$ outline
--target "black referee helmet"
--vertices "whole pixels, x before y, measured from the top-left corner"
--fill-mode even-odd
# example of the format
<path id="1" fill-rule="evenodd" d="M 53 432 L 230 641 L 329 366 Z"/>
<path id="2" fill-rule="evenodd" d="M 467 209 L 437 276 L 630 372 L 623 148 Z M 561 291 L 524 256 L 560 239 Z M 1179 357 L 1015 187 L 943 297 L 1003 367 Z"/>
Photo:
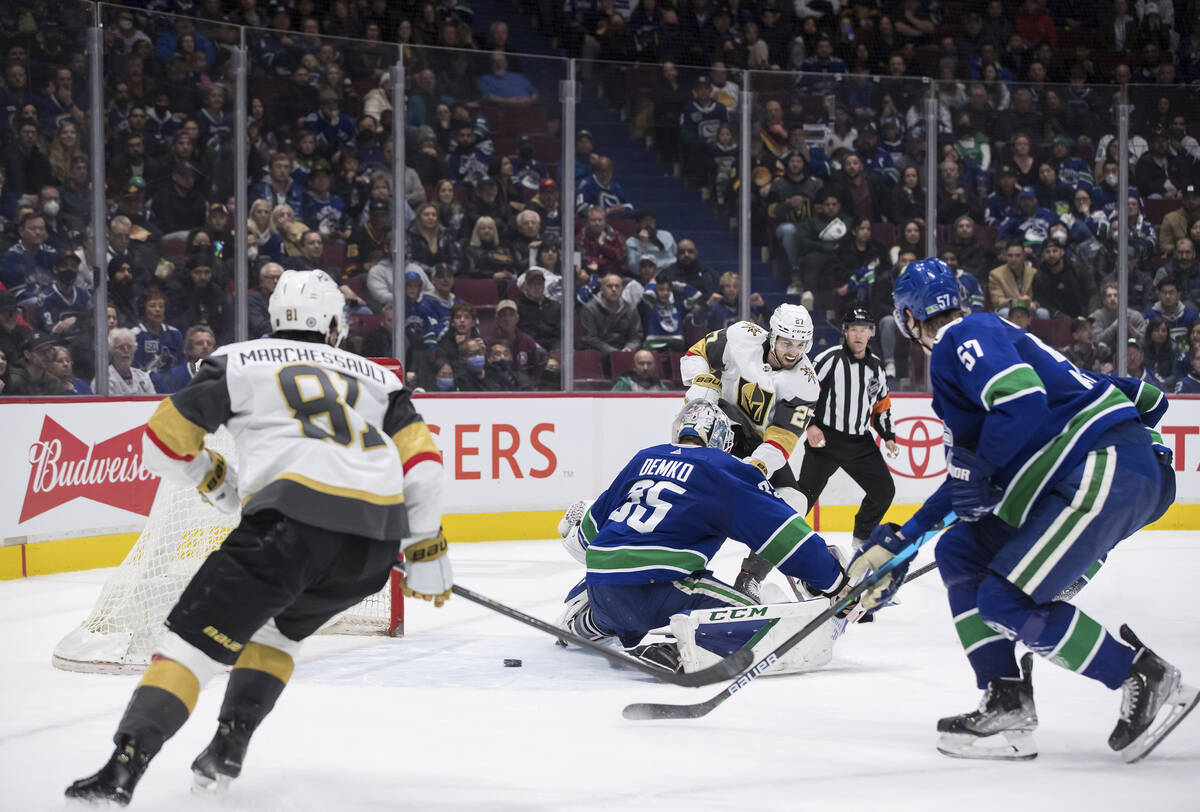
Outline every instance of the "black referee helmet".
<path id="1" fill-rule="evenodd" d="M 865 325 L 872 327 L 872 334 L 874 334 L 875 323 L 868 309 L 862 305 L 855 305 L 845 312 L 842 322 L 843 331 L 853 325 Z"/>

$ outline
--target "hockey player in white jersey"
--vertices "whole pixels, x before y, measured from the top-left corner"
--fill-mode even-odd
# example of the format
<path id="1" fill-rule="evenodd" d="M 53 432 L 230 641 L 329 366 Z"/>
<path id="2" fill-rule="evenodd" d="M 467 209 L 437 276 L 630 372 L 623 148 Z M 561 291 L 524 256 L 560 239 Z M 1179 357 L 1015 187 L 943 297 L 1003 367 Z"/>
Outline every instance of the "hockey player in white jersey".
<path id="1" fill-rule="evenodd" d="M 790 459 L 797 446 L 801 448 L 819 396 L 819 382 L 807 354 L 812 345 L 813 323 L 805 306 L 782 303 L 770 317 L 770 331 L 745 320 L 709 334 L 691 347 L 680 362 L 681 379 L 687 387 L 686 401 L 703 400 L 721 407 L 734 423 L 736 440 L 731 453 L 758 468 L 780 494 L 802 517 L 810 507 L 799 489 Z M 772 568 L 752 553 L 745 561 L 736 586 L 758 599 L 758 585 Z"/>
<path id="2" fill-rule="evenodd" d="M 147 424 L 142 452 L 148 469 L 191 484 L 215 507 L 233 515 L 241 505 L 241 522 L 201 566 L 166 619 L 168 631 L 125 710 L 114 737 L 115 751 L 100 771 L 69 786 L 68 797 L 126 805 L 149 762 L 186 721 L 206 680 L 232 666 L 214 739 L 192 764 L 194 782 L 201 788 L 221 787 L 239 774 L 251 734 L 274 705 L 290 677 L 301 642 L 331 618 L 383 587 L 402 549 L 406 559 L 405 593 L 442 604 L 452 588 L 452 572 L 440 526 L 443 473 L 440 454 L 401 381 L 378 365 L 336 347 L 346 333 L 345 300 L 334 281 L 322 271 L 286 271 L 268 303 L 273 337 L 222 347 L 206 360 L 188 386 L 161 403 Z M 204 445 L 205 435 L 223 424 L 233 433 L 242 461 L 241 471 Z"/>

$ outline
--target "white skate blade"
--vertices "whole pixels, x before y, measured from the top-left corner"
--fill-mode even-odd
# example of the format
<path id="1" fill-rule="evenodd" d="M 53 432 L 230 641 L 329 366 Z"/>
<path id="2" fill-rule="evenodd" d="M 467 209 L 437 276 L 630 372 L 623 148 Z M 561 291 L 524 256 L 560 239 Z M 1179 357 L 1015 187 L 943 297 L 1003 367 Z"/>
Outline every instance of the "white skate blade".
<path id="1" fill-rule="evenodd" d="M 1159 711 L 1154 724 L 1131 742 L 1127 747 L 1119 752 L 1126 763 L 1136 763 L 1151 753 L 1172 730 L 1193 710 L 1200 700 L 1200 690 L 1180 683 L 1170 695 Z"/>
<path id="2" fill-rule="evenodd" d="M 193 781 L 191 789 L 192 794 L 218 798 L 222 798 L 226 796 L 233 778 L 226 775 L 217 775 L 214 779 L 197 772 L 193 771 Z"/>
<path id="3" fill-rule="evenodd" d="M 942 754 L 953 758 L 1020 761 L 1035 759 L 1038 753 L 1032 730 L 1009 730 L 989 736 L 981 737 L 968 734 L 944 733 L 940 734 L 937 749 Z"/>

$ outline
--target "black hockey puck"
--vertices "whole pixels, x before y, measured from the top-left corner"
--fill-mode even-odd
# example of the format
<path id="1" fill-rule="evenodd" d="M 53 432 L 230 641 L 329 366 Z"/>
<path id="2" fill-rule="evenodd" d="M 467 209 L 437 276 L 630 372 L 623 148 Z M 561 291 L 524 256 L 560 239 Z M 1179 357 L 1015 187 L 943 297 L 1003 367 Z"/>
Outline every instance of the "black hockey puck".
<path id="1" fill-rule="evenodd" d="M 504 659 L 503 663 L 505 667 L 522 667 L 522 659 Z"/>

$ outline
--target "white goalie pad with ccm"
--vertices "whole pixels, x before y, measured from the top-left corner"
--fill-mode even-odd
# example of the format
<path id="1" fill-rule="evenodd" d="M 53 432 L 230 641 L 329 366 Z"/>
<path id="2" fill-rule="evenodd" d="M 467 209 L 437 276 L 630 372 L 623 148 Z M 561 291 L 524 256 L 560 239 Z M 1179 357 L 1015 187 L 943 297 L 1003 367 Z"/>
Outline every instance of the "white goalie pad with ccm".
<path id="1" fill-rule="evenodd" d="M 689 613 L 672 615 L 669 628 L 677 640 L 684 671 L 690 673 L 712 666 L 734 651 L 747 646 L 751 647 L 756 661 L 779 646 L 813 619 L 829 608 L 829 600 L 822 598 L 803 602 L 693 610 Z M 835 619 L 819 628 L 787 652 L 763 673 L 767 675 L 795 673 L 813 670 L 831 662 L 833 642 L 842 630 L 845 621 Z"/>

